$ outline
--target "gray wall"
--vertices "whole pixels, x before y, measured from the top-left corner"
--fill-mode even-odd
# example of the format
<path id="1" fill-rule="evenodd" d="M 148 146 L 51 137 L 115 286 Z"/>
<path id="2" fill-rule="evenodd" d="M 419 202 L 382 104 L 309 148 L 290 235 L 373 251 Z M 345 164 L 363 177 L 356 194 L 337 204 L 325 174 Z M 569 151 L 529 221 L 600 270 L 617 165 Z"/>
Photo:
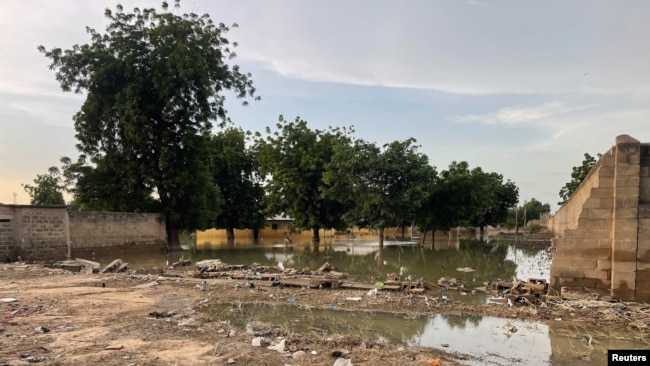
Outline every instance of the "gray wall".
<path id="1" fill-rule="evenodd" d="M 165 221 L 161 214 L 151 213 L 69 212 L 62 206 L 0 205 L 0 260 L 16 260 L 19 256 L 24 260 L 64 259 L 69 253 L 74 256 L 75 249 L 88 249 L 121 246 L 140 246 L 163 247 L 166 243 Z"/>

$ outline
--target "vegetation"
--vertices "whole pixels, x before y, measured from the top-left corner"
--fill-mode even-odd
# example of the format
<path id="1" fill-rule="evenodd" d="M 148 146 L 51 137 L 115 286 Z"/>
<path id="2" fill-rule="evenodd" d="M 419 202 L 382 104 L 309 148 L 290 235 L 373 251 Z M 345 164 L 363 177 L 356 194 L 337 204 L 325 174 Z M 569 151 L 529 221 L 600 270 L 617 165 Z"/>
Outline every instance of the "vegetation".
<path id="1" fill-rule="evenodd" d="M 264 139 L 259 134 L 256 144 L 262 176 L 269 176 L 266 186 L 265 206 L 267 215 L 286 215 L 292 218 L 296 228 L 313 230 L 313 242 L 320 242 L 319 230 L 323 228 L 331 228 L 342 230 L 347 227 L 343 217 L 346 211 L 346 204 L 321 194 L 329 189 L 329 184 L 323 180 L 326 167 L 331 161 L 336 147 L 341 144 L 346 145 L 351 141 L 349 135 L 352 131 L 347 129 L 331 128 L 325 131 L 309 129 L 307 122 L 298 117 L 292 122 L 286 121 L 281 115 L 276 125 L 277 131 L 272 133 L 269 128 Z"/>
<path id="2" fill-rule="evenodd" d="M 34 180 L 35 185 L 23 185 L 35 204 L 63 204 L 63 192 L 71 193 L 73 209 L 132 212 L 160 212 L 165 214 L 169 243 L 177 246 L 179 230 L 193 230 L 213 227 L 226 229 L 229 240 L 234 240 L 234 229 L 260 229 L 266 217 L 280 215 L 291 217 L 295 228 L 312 230 L 314 242 L 319 242 L 319 229 L 344 230 L 352 226 L 379 230 L 381 244 L 384 228 L 416 224 L 426 231 L 471 225 L 480 227 L 501 225 L 507 221 L 508 211 L 518 202 L 518 188 L 500 174 L 484 172 L 479 166 L 470 170 L 467 162 L 453 163 L 439 175 L 412 138 L 381 145 L 354 138 L 352 128 L 310 129 L 307 122 L 298 117 L 288 122 L 281 115 L 274 132 L 269 128 L 264 136 L 233 127 L 224 107 L 225 91 L 244 99 L 257 99 L 250 74 L 242 74 L 238 67 L 225 64 L 236 55 L 230 48 L 237 46 L 225 38 L 229 27 L 214 24 L 208 15 L 187 14 L 177 15 L 163 2 L 161 11 L 151 8 L 126 12 L 118 4 L 116 12 L 107 9 L 105 13 L 110 22 L 104 34 L 88 29 L 92 41 L 66 49 L 38 47 L 51 62 L 50 66 L 64 91 L 85 94 L 85 102 L 73 117 L 80 154 L 76 161 L 63 157 L 61 170 L 55 167 Z M 222 127 L 219 133 L 212 132 L 215 126 Z"/>
<path id="3" fill-rule="evenodd" d="M 467 162 L 458 163 L 453 161 L 447 170 L 441 172 L 436 181 L 429 191 L 424 205 L 420 208 L 416 223 L 424 230 L 423 241 L 428 230 L 446 230 L 459 226 L 476 226 L 480 228 L 482 233 L 484 227 L 488 225 L 497 226 L 506 222 L 508 209 L 516 205 L 518 201 L 518 189 L 514 183 L 508 180 L 504 184 L 502 175 L 495 173 L 486 173 L 479 167 L 470 170 Z"/>
<path id="4" fill-rule="evenodd" d="M 562 199 L 563 200 L 557 203 L 561 205 L 565 203 L 570 198 L 587 176 L 598 160 L 594 157 L 585 152 L 583 163 L 579 166 L 573 166 L 571 176 L 571 181 L 567 182 L 560 190 L 559 194 Z M 597 157 L 600 158 L 602 154 L 598 154 Z"/>
<path id="5" fill-rule="evenodd" d="M 343 207 L 347 202 L 350 206 L 343 216 L 350 227 L 354 225 L 364 228 L 377 229 L 379 234 L 379 245 L 383 246 L 384 228 L 402 226 L 406 221 L 409 225 L 416 218 L 418 209 L 422 204 L 423 200 L 435 177 L 435 170 L 429 165 L 427 156 L 419 152 L 414 138 L 403 141 L 395 141 L 380 148 L 374 144 L 359 140 L 350 145 L 339 144 L 326 172 L 324 180 L 328 187 L 324 192 L 326 197 L 331 197 L 340 202 Z"/>
<path id="6" fill-rule="evenodd" d="M 533 197 L 531 200 L 524 203 L 524 205 L 509 209 L 506 225 L 507 229 L 514 229 L 518 232 L 519 228 L 525 227 L 527 222 L 540 219 L 542 214 L 546 213 L 550 213 L 550 207 L 549 203 L 543 204 Z"/>
<path id="7" fill-rule="evenodd" d="M 170 244 L 178 244 L 178 229 L 205 229 L 220 212 L 219 192 L 211 179 L 209 160 L 210 132 L 216 120 L 223 126 L 228 120 L 224 105 L 224 91 L 229 90 L 241 98 L 256 97 L 250 74 L 242 74 L 237 66 L 229 66 L 225 61 L 236 56 L 230 48 L 235 46 L 224 37 L 230 28 L 222 24 L 215 25 L 208 15 L 187 14 L 175 15 L 163 1 L 161 13 L 152 8 L 125 12 L 119 4 L 115 13 L 107 8 L 105 15 L 110 22 L 104 34 L 88 28 L 92 42 L 67 49 L 38 47 L 51 61 L 51 66 L 63 90 L 85 94 L 85 101 L 74 117 L 78 148 L 83 154 L 73 168 L 77 178 L 76 198 L 90 208 L 133 211 L 140 209 L 165 212 Z"/>
<path id="8" fill-rule="evenodd" d="M 262 202 L 264 195 L 264 190 L 257 160 L 251 149 L 246 146 L 246 140 L 247 134 L 239 128 L 229 128 L 211 137 L 210 157 L 211 161 L 210 169 L 214 183 L 218 189 L 222 200 L 221 212 L 215 217 L 214 228 L 226 229 L 227 240 L 234 241 L 234 229 L 244 229 L 249 228 L 255 230 L 264 227 L 265 219 L 262 209 Z"/>
<path id="9" fill-rule="evenodd" d="M 24 189 L 30 196 L 30 203 L 33 205 L 64 205 L 65 203 L 63 194 L 64 188 L 62 184 L 62 175 L 60 171 L 56 166 L 51 166 L 46 174 L 38 174 L 36 178 L 33 181 L 35 185 L 25 184 L 22 185 Z"/>

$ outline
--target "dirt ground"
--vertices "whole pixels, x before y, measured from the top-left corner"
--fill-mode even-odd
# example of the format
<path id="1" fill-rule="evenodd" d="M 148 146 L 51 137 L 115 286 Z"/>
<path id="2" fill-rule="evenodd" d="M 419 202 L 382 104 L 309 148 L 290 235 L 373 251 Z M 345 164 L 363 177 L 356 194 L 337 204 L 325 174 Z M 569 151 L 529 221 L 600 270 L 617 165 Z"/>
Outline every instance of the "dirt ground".
<path id="1" fill-rule="evenodd" d="M 25 365 L 34 363 L 48 365 L 315 365 L 436 365 L 436 359 L 443 365 L 461 364 L 471 356 L 447 353 L 434 348 L 415 348 L 381 344 L 355 336 L 340 334 L 323 339 L 318 334 L 284 334 L 282 327 L 267 326 L 261 334 L 252 334 L 220 321 L 206 311 L 208 304 L 234 304 L 265 303 L 277 306 L 296 306 L 286 300 L 293 297 L 303 308 L 318 308 L 328 304 L 338 304 L 337 310 L 357 312 L 389 312 L 410 315 L 461 314 L 477 314 L 527 320 L 550 321 L 561 317 L 568 331 L 575 324 L 593 324 L 612 333 L 634 331 L 646 336 L 648 322 L 633 322 L 624 316 L 612 316 L 612 311 L 595 311 L 593 307 L 567 302 L 531 306 L 477 305 L 440 301 L 438 294 L 408 294 L 393 292 L 372 297 L 363 297 L 366 291 L 267 287 L 247 288 L 226 280 L 208 280 L 161 277 L 157 273 L 84 274 L 49 268 L 39 264 L 0 264 L 0 307 L 2 314 L 0 325 L 0 365 Z M 364 301 L 354 302 L 340 301 L 349 296 L 362 296 Z M 284 348 L 277 350 L 268 348 L 284 339 Z"/>

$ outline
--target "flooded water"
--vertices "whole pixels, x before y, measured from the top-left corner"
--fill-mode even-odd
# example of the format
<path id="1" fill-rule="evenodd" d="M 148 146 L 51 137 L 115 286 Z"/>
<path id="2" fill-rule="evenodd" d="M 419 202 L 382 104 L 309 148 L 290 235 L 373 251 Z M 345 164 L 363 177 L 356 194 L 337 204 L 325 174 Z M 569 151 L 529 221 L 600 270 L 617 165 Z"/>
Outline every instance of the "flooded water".
<path id="1" fill-rule="evenodd" d="M 324 340 L 335 334 L 349 334 L 359 336 L 367 341 L 397 345 L 430 347 L 470 356 L 457 362 L 466 365 L 567 365 L 607 365 L 607 349 L 644 349 L 647 345 L 631 341 L 618 341 L 607 339 L 606 335 L 592 337 L 591 345 L 581 339 L 582 335 L 569 336 L 557 334 L 552 325 L 486 316 L 466 315 L 438 315 L 431 317 L 409 318 L 387 314 L 354 314 L 344 311 L 316 309 L 306 309 L 295 306 L 277 307 L 258 304 L 243 306 L 220 305 L 210 308 L 215 320 L 224 321 L 255 335 L 255 324 L 265 324 L 280 327 L 294 336 L 315 334 Z"/>
<path id="2" fill-rule="evenodd" d="M 482 286 L 488 281 L 536 278 L 549 280 L 551 257 L 550 248 L 533 249 L 476 240 L 459 240 L 454 243 L 445 242 L 440 247 L 452 249 L 422 248 L 415 242 L 387 241 L 381 249 L 376 240 L 346 239 L 327 241 L 316 246 L 310 243 L 298 243 L 288 246 L 281 242 L 186 243 L 187 250 L 172 253 L 154 252 L 99 251 L 73 253 L 77 257 L 90 259 L 106 264 L 117 258 L 129 263 L 129 269 L 148 268 L 162 268 L 181 259 L 196 261 L 204 259 L 219 259 L 230 264 L 257 264 L 282 268 L 315 269 L 328 262 L 339 271 L 348 273 L 351 279 L 365 283 L 372 283 L 385 280 L 387 275 L 394 273 L 403 280 L 426 280 L 435 282 L 441 277 L 456 278 L 469 289 Z M 382 342 L 433 347 L 481 357 L 481 361 L 464 360 L 462 364 L 515 365 L 521 364 L 558 365 L 595 365 L 606 364 L 606 349 L 645 348 L 630 339 L 616 341 L 604 334 L 590 345 L 578 339 L 564 335 L 548 325 L 489 317 L 441 315 L 411 319 L 383 314 L 358 316 L 335 310 L 307 310 L 296 307 L 270 308 L 263 306 L 250 306 L 245 309 L 246 317 L 226 318 L 244 328 L 253 320 L 268 322 L 300 332 L 317 330 L 323 334 L 352 333 Z M 466 295 L 448 292 L 447 296 L 455 301 L 482 303 L 487 301 L 488 295 L 479 293 Z M 226 309 L 215 309 L 215 314 L 228 317 Z M 469 272 L 457 270 L 463 268 L 473 269 Z"/>

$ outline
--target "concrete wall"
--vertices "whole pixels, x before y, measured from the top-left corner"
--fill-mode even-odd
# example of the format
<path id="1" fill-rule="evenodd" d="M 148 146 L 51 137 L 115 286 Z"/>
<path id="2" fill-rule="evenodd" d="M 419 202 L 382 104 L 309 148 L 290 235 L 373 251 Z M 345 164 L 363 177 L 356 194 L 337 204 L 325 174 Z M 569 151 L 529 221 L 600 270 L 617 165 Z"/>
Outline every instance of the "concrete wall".
<path id="1" fill-rule="evenodd" d="M 140 245 L 158 245 L 162 247 L 166 242 L 166 235 L 165 220 L 161 214 L 143 213 L 84 212 L 69 212 L 71 242 L 74 249 L 85 249 L 135 244 Z"/>
<path id="2" fill-rule="evenodd" d="M 650 300 L 650 190 L 650 167 L 649 144 L 643 144 L 627 135 L 617 136 L 615 146 L 604 154 L 572 197 L 549 221 L 548 227 L 557 237 L 553 240 L 554 254 L 551 270 L 551 286 L 559 290 L 562 286 L 592 288 L 609 292 L 612 296 L 626 300 L 646 301 Z"/>
<path id="3" fill-rule="evenodd" d="M 74 249 L 88 249 L 124 245 L 147 245 L 164 246 L 166 242 L 165 222 L 160 214 L 81 212 L 68 212 L 65 206 L 0 205 L 0 260 L 11 261 L 19 259 L 30 260 L 63 259 L 69 254 L 74 255 Z"/>

